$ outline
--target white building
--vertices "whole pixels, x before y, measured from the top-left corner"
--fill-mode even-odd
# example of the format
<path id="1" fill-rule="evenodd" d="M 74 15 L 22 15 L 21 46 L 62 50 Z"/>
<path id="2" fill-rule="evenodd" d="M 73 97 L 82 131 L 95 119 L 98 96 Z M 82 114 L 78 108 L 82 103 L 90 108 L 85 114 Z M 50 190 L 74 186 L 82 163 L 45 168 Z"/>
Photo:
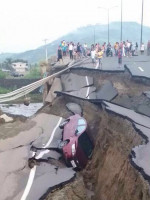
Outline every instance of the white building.
<path id="1" fill-rule="evenodd" d="M 14 62 L 16 63 L 12 63 L 12 67 L 16 72 L 21 73 L 25 73 L 28 69 L 28 64 L 27 63 L 19 62 Z"/>

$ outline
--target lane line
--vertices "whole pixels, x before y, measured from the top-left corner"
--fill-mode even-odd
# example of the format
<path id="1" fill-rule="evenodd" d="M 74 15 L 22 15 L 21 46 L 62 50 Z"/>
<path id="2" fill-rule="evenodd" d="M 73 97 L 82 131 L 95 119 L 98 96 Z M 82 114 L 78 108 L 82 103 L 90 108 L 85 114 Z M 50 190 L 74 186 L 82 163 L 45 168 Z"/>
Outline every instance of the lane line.
<path id="1" fill-rule="evenodd" d="M 140 67 L 138 67 L 143 73 L 144 69 Z"/>
<path id="2" fill-rule="evenodd" d="M 30 171 L 30 172 L 27 184 L 23 194 L 21 198 L 21 200 L 26 200 L 27 197 L 30 191 L 31 187 L 32 186 L 35 175 L 36 169 L 36 164 Z M 48 142 L 47 143 L 44 147 L 44 148 L 48 147 L 52 140 L 54 136 L 56 130 L 60 124 L 62 119 L 62 118 L 61 116 L 58 122 L 53 130 L 53 131 Z M 46 152 L 47 154 L 49 150 L 45 150 L 45 151 L 40 153 L 36 158 L 41 158 Z"/>
<path id="3" fill-rule="evenodd" d="M 34 178 L 36 170 L 36 164 L 30 171 L 30 172 L 27 184 L 23 194 L 21 198 L 21 200 L 26 200 L 27 197 L 30 191 Z"/>
<path id="4" fill-rule="evenodd" d="M 90 87 L 87 88 L 86 98 L 89 99 L 89 97 Z"/>
<path id="5" fill-rule="evenodd" d="M 99 65 L 99 62 L 97 62 L 95 69 L 98 69 Z"/>
<path id="6" fill-rule="evenodd" d="M 90 88 L 91 87 L 87 87 L 86 99 L 87 97 L 89 100 L 89 94 Z M 86 80 L 87 86 L 89 86 L 89 81 L 87 76 L 86 75 Z"/>

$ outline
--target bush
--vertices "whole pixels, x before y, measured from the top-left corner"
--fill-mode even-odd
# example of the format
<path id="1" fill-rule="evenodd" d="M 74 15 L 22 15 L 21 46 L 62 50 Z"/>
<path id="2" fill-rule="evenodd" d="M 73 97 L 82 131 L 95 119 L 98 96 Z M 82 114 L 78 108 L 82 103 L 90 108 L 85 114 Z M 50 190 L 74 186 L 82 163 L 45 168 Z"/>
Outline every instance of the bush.
<path id="1" fill-rule="evenodd" d="M 5 79 L 7 74 L 4 72 L 0 70 L 0 79 Z"/>
<path id="2" fill-rule="evenodd" d="M 12 91 L 11 89 L 7 89 L 2 87 L 0 87 L 0 94 L 4 94 Z"/>
<path id="3" fill-rule="evenodd" d="M 24 76 L 24 78 L 33 79 L 37 79 L 41 77 L 40 71 L 40 67 L 39 66 L 37 67 L 32 67 L 28 73 Z"/>

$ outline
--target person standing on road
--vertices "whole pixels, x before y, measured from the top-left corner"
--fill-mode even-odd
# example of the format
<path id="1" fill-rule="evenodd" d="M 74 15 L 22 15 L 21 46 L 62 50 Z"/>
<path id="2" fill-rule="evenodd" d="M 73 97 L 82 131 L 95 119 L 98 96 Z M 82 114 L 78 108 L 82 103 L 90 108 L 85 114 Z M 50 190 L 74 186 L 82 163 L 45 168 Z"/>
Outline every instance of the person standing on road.
<path id="1" fill-rule="evenodd" d="M 138 43 L 136 41 L 135 48 L 135 53 L 137 56 L 138 52 Z"/>
<path id="2" fill-rule="evenodd" d="M 99 65 L 99 68 L 102 69 L 102 62 L 103 52 L 101 48 L 98 50 L 97 56 Z"/>
<path id="3" fill-rule="evenodd" d="M 69 49 L 70 59 L 73 60 L 73 46 L 72 42 L 70 42 L 69 47 Z"/>
<path id="4" fill-rule="evenodd" d="M 77 52 L 78 58 L 81 58 L 81 46 L 79 42 L 77 44 Z"/>
<path id="5" fill-rule="evenodd" d="M 144 53 L 145 47 L 143 42 L 141 45 L 140 52 L 141 50 L 141 55 L 145 54 Z"/>
<path id="6" fill-rule="evenodd" d="M 59 45 L 57 53 L 58 57 L 57 61 L 58 61 L 61 62 L 59 61 L 63 62 L 62 54 L 62 50 L 60 46 Z"/>
<path id="7" fill-rule="evenodd" d="M 94 48 L 91 50 L 91 55 L 93 65 L 95 62 L 95 58 L 96 52 Z"/>
<path id="8" fill-rule="evenodd" d="M 87 47 L 88 47 L 86 43 L 84 43 L 84 47 L 83 45 L 85 54 L 84 56 L 86 57 L 87 55 Z"/>
<path id="9" fill-rule="evenodd" d="M 118 65 L 119 69 L 122 65 L 122 47 L 120 45 L 118 52 L 118 63 L 119 67 Z"/>
<path id="10" fill-rule="evenodd" d="M 147 44 L 147 55 L 150 56 L 150 39 Z"/>

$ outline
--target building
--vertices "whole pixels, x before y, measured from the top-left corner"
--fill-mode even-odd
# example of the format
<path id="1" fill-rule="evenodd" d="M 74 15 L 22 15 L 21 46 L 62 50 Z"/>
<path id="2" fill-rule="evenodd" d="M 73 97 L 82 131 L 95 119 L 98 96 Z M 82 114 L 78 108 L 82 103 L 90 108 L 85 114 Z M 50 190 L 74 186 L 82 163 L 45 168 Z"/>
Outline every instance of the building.
<path id="1" fill-rule="evenodd" d="M 14 62 L 16 63 L 12 63 L 12 68 L 16 71 L 14 72 L 23 73 L 24 74 L 28 69 L 28 64 L 23 62 Z"/>

